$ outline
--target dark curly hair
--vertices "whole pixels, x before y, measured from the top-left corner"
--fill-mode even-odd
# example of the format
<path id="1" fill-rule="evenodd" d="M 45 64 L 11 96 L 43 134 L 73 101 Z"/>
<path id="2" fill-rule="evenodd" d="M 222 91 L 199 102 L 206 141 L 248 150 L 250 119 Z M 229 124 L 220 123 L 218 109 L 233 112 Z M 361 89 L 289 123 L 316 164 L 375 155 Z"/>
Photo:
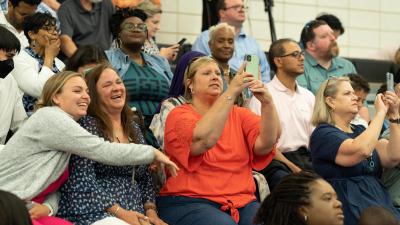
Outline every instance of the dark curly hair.
<path id="1" fill-rule="evenodd" d="M 321 20 L 312 20 L 305 24 L 305 25 L 302 30 L 300 40 L 301 47 L 305 50 L 307 46 L 306 45 L 308 41 L 312 41 L 315 37 L 314 29 L 318 28 L 318 27 L 323 25 L 327 25 L 327 23 L 325 21 Z"/>
<path id="2" fill-rule="evenodd" d="M 360 91 L 360 90 L 366 93 L 369 93 L 370 89 L 369 83 L 361 76 L 357 74 L 349 74 L 345 75 L 348 76 L 353 89 L 356 91 Z"/>
<path id="3" fill-rule="evenodd" d="M 90 64 L 97 64 L 101 63 L 106 62 L 108 61 L 107 57 L 104 52 L 100 47 L 93 45 L 83 45 L 85 46 L 80 46 L 76 52 L 69 58 L 68 62 L 65 68 L 65 70 L 76 71 L 78 71 L 79 67 L 81 67 Z"/>
<path id="4" fill-rule="evenodd" d="M 339 30 L 341 36 L 345 31 L 345 30 L 339 18 L 332 14 L 322 14 L 315 19 L 317 20 L 321 20 L 326 22 L 331 28 L 331 29 L 335 30 Z"/>
<path id="5" fill-rule="evenodd" d="M 31 43 L 31 40 L 28 34 L 31 30 L 34 33 L 36 33 L 42 28 L 46 26 L 51 26 L 56 27 L 56 20 L 51 14 L 47 13 L 36 12 L 35 14 L 25 17 L 23 24 L 23 27 L 24 33 L 27 38 L 29 43 Z"/>
<path id="6" fill-rule="evenodd" d="M 121 31 L 121 25 L 125 19 L 132 17 L 136 17 L 141 19 L 144 23 L 146 21 L 147 17 L 146 13 L 142 10 L 138 9 L 122 8 L 124 9 L 118 9 L 112 16 L 110 20 L 109 21 L 110 29 L 113 36 L 113 39 L 117 39 L 119 34 Z"/>
<path id="7" fill-rule="evenodd" d="M 266 225 L 306 225 L 306 222 L 300 214 L 300 209 L 302 206 L 306 206 L 310 204 L 310 196 L 311 192 L 310 187 L 313 183 L 322 178 L 318 175 L 314 173 L 301 171 L 303 172 L 293 173 L 286 176 L 281 181 L 267 197 L 262 203 L 255 217 L 254 222 L 255 224 Z"/>

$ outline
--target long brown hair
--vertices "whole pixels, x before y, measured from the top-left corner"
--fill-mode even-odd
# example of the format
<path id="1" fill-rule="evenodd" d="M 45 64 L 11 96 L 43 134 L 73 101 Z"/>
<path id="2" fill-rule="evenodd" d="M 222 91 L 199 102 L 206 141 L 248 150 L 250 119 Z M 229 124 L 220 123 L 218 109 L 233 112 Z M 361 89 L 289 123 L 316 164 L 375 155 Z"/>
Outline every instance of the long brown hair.
<path id="1" fill-rule="evenodd" d="M 95 67 L 89 72 L 87 73 L 85 77 L 89 90 L 89 94 L 91 98 L 91 102 L 88 108 L 88 115 L 92 116 L 98 119 L 98 124 L 101 130 L 106 137 L 113 138 L 113 129 L 110 119 L 108 115 L 101 106 L 101 102 L 98 94 L 96 85 L 102 74 L 105 69 L 111 69 L 115 71 L 112 66 L 108 63 L 102 63 Z M 124 133 L 127 135 L 132 142 L 137 143 L 139 142 L 138 136 L 132 127 L 132 123 L 135 122 L 142 126 L 142 121 L 140 120 L 140 116 L 136 115 L 129 107 L 126 100 L 124 106 L 121 112 L 121 121 Z"/>

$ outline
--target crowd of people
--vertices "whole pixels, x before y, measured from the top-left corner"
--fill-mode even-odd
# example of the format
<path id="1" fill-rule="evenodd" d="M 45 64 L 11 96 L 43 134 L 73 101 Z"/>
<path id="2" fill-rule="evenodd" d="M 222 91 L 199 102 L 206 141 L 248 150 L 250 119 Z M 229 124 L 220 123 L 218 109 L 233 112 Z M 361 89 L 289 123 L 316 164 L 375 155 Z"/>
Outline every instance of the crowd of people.
<path id="1" fill-rule="evenodd" d="M 332 14 L 323 14 L 308 22 L 299 33 L 300 42 L 287 38 L 276 40 L 269 47 L 268 56 L 252 37 L 244 32 L 245 6 L 242 0 L 219 0 L 217 4 L 219 23 L 202 32 L 188 52 L 178 58 L 179 44 L 159 48 L 155 40 L 162 14 L 160 1 L 145 0 L 137 4 L 107 0 L 45 0 L 7 0 L 7 11 L 0 12 L 0 170 L 0 221 L 5 224 L 26 225 L 74 224 L 79 225 L 205 225 L 209 224 L 234 225 L 268 224 L 281 225 L 368 225 L 377 220 L 382 225 L 400 225 L 400 165 L 400 84 L 393 91 L 383 86 L 374 103 L 375 113 L 371 116 L 364 102 L 371 88 L 351 62 L 339 56 L 340 49 L 336 41 L 345 30 L 339 19 Z M 248 69 L 251 63 L 245 56 L 259 58 L 258 73 Z M 177 60 L 176 68 L 172 72 L 170 64 Z"/>

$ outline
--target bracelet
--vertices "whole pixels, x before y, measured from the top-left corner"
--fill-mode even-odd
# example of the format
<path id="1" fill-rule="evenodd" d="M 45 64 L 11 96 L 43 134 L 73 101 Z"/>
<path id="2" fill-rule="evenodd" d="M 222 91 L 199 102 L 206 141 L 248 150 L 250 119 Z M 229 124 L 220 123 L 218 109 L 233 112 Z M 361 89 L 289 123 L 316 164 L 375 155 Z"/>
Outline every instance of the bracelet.
<path id="1" fill-rule="evenodd" d="M 389 122 L 392 123 L 400 124 L 400 118 L 395 118 L 397 119 L 389 119 Z"/>
<path id="2" fill-rule="evenodd" d="M 117 214 L 120 209 L 120 206 L 118 205 L 115 211 L 110 214 L 115 215 L 113 216 L 117 217 Z"/>

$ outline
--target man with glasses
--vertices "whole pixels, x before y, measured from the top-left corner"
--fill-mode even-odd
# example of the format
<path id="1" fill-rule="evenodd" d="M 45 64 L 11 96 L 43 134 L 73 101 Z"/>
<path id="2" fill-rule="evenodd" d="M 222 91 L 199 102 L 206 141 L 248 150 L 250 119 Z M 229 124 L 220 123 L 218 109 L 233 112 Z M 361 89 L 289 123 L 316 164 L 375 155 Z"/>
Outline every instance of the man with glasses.
<path id="1" fill-rule="evenodd" d="M 60 37 L 61 41 L 61 50 L 67 57 L 71 57 L 80 45 L 88 45 L 93 44 L 104 50 L 110 49 L 112 38 L 109 23 L 110 18 L 114 14 L 115 10 L 111 0 L 66 0 L 61 6 L 57 14 L 59 18 L 61 33 Z"/>
<path id="2" fill-rule="evenodd" d="M 242 26 L 245 20 L 245 11 L 246 7 L 244 5 L 243 0 L 219 0 L 217 5 L 217 9 L 220 23 L 224 22 L 234 27 L 235 29 L 235 50 L 233 56 L 229 61 L 229 65 L 231 66 L 233 70 L 237 71 L 244 60 L 245 55 L 249 55 L 252 54 L 256 55 L 260 58 L 261 72 L 261 78 L 264 83 L 268 82 L 270 79 L 270 71 L 269 66 L 267 62 L 266 57 L 264 52 L 258 44 L 255 39 L 246 34 L 243 29 Z M 205 30 L 207 31 L 202 32 L 193 45 L 191 50 L 201 52 L 207 55 L 211 55 L 211 54 L 208 42 L 209 42 L 209 30 Z"/>
<path id="3" fill-rule="evenodd" d="M 304 65 L 304 74 L 298 77 L 297 82 L 302 86 L 306 88 L 315 94 L 318 90 L 321 84 L 327 79 L 332 76 L 338 77 L 347 74 L 357 74 L 356 70 L 353 64 L 349 61 L 343 58 L 337 56 L 337 45 L 333 30 L 332 30 L 327 23 L 321 20 L 312 20 L 305 25 L 301 33 L 301 40 L 300 40 L 302 47 L 306 50 Z"/>
<path id="4" fill-rule="evenodd" d="M 268 57 L 271 69 L 275 71 L 276 75 L 266 86 L 271 94 L 279 117 L 282 130 L 280 138 L 278 142 L 276 156 L 272 163 L 266 168 L 262 172 L 266 178 L 271 190 L 285 176 L 292 172 L 298 172 L 304 169 L 312 170 L 308 146 L 309 138 L 313 130 L 310 120 L 313 110 L 315 98 L 311 92 L 297 84 L 296 78 L 304 72 L 304 53 L 296 41 L 289 39 L 280 39 L 271 44 Z M 254 96 L 250 101 L 249 108 L 254 112 L 259 115 L 261 114 L 261 104 Z"/>

